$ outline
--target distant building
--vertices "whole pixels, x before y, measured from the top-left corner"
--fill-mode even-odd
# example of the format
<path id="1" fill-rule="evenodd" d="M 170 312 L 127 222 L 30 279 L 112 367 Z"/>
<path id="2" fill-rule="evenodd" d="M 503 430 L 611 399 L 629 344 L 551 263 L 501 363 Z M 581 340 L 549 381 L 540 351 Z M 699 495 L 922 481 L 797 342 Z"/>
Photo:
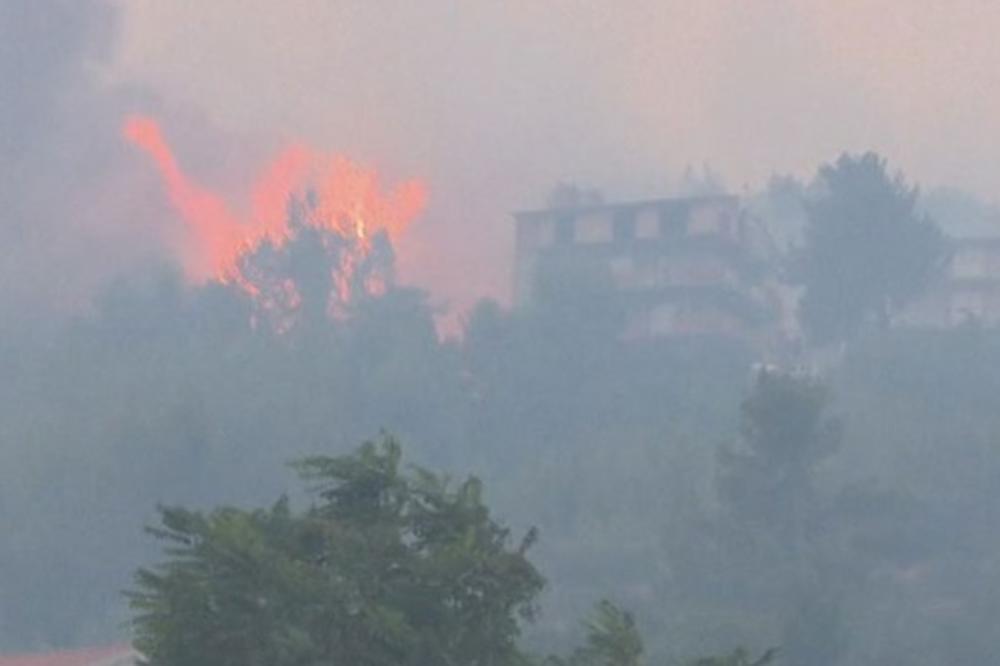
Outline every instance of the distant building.
<path id="1" fill-rule="evenodd" d="M 896 322 L 901 325 L 925 328 L 948 328 L 970 323 L 975 323 L 989 327 L 1000 327 L 1000 237 L 968 237 L 953 240 L 951 259 L 943 277 L 929 287 L 926 293 L 914 303 L 905 309 Z"/>
<path id="2" fill-rule="evenodd" d="M 626 311 L 625 337 L 640 339 L 682 335 L 717 335 L 747 337 L 756 340 L 772 334 L 779 324 L 780 300 L 770 273 L 767 240 L 742 209 L 738 198 L 733 196 L 712 196 L 691 198 L 661 199 L 624 203 L 601 203 L 516 212 L 515 303 L 520 306 L 530 305 L 540 275 L 567 265 L 583 267 L 610 280 Z"/>

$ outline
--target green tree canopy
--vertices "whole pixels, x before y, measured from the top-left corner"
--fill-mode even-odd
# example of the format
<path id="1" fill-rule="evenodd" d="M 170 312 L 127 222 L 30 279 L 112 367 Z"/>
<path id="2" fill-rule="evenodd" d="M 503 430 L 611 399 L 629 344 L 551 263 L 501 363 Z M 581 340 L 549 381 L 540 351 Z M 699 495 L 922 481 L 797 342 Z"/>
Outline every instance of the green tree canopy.
<path id="1" fill-rule="evenodd" d="M 763 369 L 758 373 L 753 389 L 741 405 L 741 440 L 738 447 L 721 451 L 719 489 L 721 498 L 738 517 L 753 525 L 766 526 L 789 537 L 801 529 L 801 521 L 814 501 L 813 473 L 815 466 L 838 450 L 842 437 L 842 423 L 826 413 L 829 400 L 828 388 L 817 379 L 807 375 Z"/>
<path id="2" fill-rule="evenodd" d="M 644 649 L 643 642 L 632 614 L 607 600 L 603 600 L 597 604 L 591 617 L 583 623 L 587 632 L 585 644 L 574 651 L 568 659 L 553 657 L 548 661 L 554 666 L 641 666 Z"/>
<path id="3" fill-rule="evenodd" d="M 303 479 L 310 482 L 318 500 L 309 509 L 296 513 L 285 498 L 267 510 L 218 509 L 207 514 L 179 508 L 162 509 L 162 526 L 150 531 L 166 543 L 167 560 L 155 568 L 139 569 L 130 599 L 135 613 L 136 646 L 153 666 L 280 666 L 284 664 L 349 664 L 386 666 L 400 664 L 510 664 L 522 661 L 516 643 L 522 621 L 532 620 L 543 579 L 525 557 L 535 535 L 531 532 L 513 548 L 509 532 L 489 515 L 478 479 L 470 478 L 454 487 L 446 479 L 418 468 L 402 472 L 400 446 L 391 438 L 364 444 L 354 455 L 310 458 L 295 464 Z"/>
<path id="4" fill-rule="evenodd" d="M 870 152 L 859 156 L 843 155 L 834 163 L 820 167 L 813 188 L 816 194 L 807 204 L 807 220 L 803 244 L 793 262 L 791 279 L 805 288 L 800 307 L 800 320 L 810 337 L 820 343 L 849 339 L 866 325 L 886 326 L 893 314 L 922 292 L 947 258 L 947 247 L 942 233 L 932 220 L 915 212 L 918 189 L 908 185 L 902 176 L 888 174 L 885 159 Z"/>

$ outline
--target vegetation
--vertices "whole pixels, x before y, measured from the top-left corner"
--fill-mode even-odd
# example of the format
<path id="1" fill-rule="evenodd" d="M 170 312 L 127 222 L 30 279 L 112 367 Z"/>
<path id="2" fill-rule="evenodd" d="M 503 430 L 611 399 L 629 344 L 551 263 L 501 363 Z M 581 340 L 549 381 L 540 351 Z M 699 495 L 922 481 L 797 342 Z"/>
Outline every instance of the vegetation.
<path id="1" fill-rule="evenodd" d="M 593 618 L 583 623 L 587 631 L 585 646 L 578 648 L 567 660 L 554 657 L 548 660 L 555 666 L 639 666 L 642 662 L 644 646 L 633 616 L 607 600 L 602 600 L 596 607 Z"/>
<path id="2" fill-rule="evenodd" d="M 515 547 L 509 531 L 493 519 L 482 498 L 482 484 L 472 476 L 453 488 L 447 479 L 422 468 L 401 471 L 401 448 L 395 439 L 385 436 L 362 445 L 353 455 L 308 457 L 294 465 L 317 499 L 306 511 L 296 512 L 285 497 L 265 511 L 223 507 L 206 514 L 175 507 L 160 509 L 162 525 L 148 530 L 166 545 L 167 560 L 155 567 L 138 569 L 135 590 L 128 594 L 134 612 L 135 644 L 151 666 L 196 666 L 200 664 L 314 664 L 347 663 L 360 665 L 479 664 L 486 666 L 530 663 L 517 645 L 522 623 L 534 620 L 543 579 L 526 556 L 538 533 L 530 529 Z M 632 615 L 605 600 L 599 603 L 587 627 L 586 643 L 567 658 L 549 657 L 549 664 L 570 666 L 640 666 L 644 646 Z M 698 660 L 697 664 L 744 664 L 746 653 L 739 649 L 732 658 Z"/>
<path id="3" fill-rule="evenodd" d="M 757 375 L 753 392 L 743 401 L 741 409 L 741 446 L 737 449 L 724 449 L 720 456 L 720 494 L 727 507 L 744 523 L 762 527 L 779 529 L 794 543 L 800 536 L 808 513 L 814 509 L 816 498 L 814 475 L 816 466 L 836 452 L 841 442 L 841 423 L 824 413 L 829 400 L 829 388 L 810 376 L 783 373 L 763 368 Z"/>
<path id="4" fill-rule="evenodd" d="M 128 614 L 116 595 L 137 565 L 147 572 L 135 590 L 142 649 L 172 662 L 221 656 L 218 644 L 192 657 L 170 632 L 235 640 L 234 654 L 306 661 L 342 655 L 390 663 L 402 652 L 518 661 L 557 653 L 556 663 L 684 664 L 696 655 L 720 655 L 715 663 L 753 663 L 780 645 L 777 663 L 835 666 L 884 664 L 978 666 L 996 655 L 998 537 L 982 527 L 1000 509 L 997 392 L 1000 387 L 1000 333 L 980 326 L 933 332 L 879 327 L 905 298 L 873 299 L 889 306 L 861 315 L 862 324 L 829 329 L 832 341 L 854 333 L 841 360 L 820 376 L 771 368 L 754 373 L 755 353 L 737 340 L 691 338 L 624 344 L 614 334 L 621 312 L 601 279 L 578 290 L 553 276 L 542 288 L 543 307 L 512 310 L 486 300 L 470 313 L 462 339 L 440 341 L 426 294 L 388 284 L 384 292 L 355 294 L 333 319 L 324 310 L 330 273 L 281 255 L 282 276 L 315 280 L 293 329 L 249 325 L 254 307 L 240 290 L 220 283 L 191 288 L 169 273 L 120 283 L 107 291 L 92 314 L 48 335 L 0 342 L 0 530 L 0 646 L 9 651 L 129 640 L 120 630 Z M 522 569 L 510 595 L 479 599 L 495 623 L 477 627 L 450 607 L 463 588 L 449 576 L 464 566 L 488 566 L 489 584 L 507 581 L 515 562 Z M 390 480 L 394 499 L 367 522 L 333 510 L 347 500 L 329 490 L 357 486 L 369 466 Z M 476 473 L 491 490 L 488 505 L 475 481 L 455 482 L 404 467 L 385 442 L 351 454 L 353 444 L 381 428 L 397 433 L 411 455 L 433 468 Z M 787 181 L 779 187 L 794 236 L 795 201 L 822 201 L 822 193 Z M 173 507 L 162 512 L 165 557 L 139 536 L 157 504 Z M 472 545 L 447 532 L 421 536 L 419 519 L 473 528 Z M 297 469 L 315 489 L 310 504 L 285 462 L 328 451 Z M 417 632 L 424 611 L 438 614 L 441 629 Z M 543 537 L 522 553 L 520 539 L 533 525 Z M 215 626 L 202 613 L 225 607 L 228 620 Z M 312 258 L 308 235 L 286 249 Z M 234 586 L 230 597 L 210 572 L 222 570 Z M 339 633 L 315 629 L 331 616 L 341 618 Z M 351 567 L 351 583 L 332 578 L 333 567 Z M 388 565 L 409 567 L 403 580 L 385 575 Z M 374 269 L 391 277 L 391 252 Z M 325 546 L 328 560 L 309 559 Z"/>
<path id="5" fill-rule="evenodd" d="M 804 232 L 804 242 L 794 262 L 792 278 L 804 287 L 800 314 L 801 322 L 814 340 L 819 343 L 850 339 L 866 326 L 887 327 L 892 315 L 922 292 L 944 264 L 947 248 L 941 231 L 930 219 L 917 212 L 917 189 L 908 185 L 901 175 L 891 176 L 887 171 L 886 160 L 872 152 L 857 156 L 843 155 L 834 163 L 820 167 L 814 186 L 815 196 L 806 203 L 807 222 Z"/>
<path id="6" fill-rule="evenodd" d="M 752 659 L 747 651 L 742 649 L 738 649 L 730 655 L 722 657 L 711 657 L 699 659 L 693 662 L 693 666 L 764 666 L 773 662 L 778 652 L 773 649 L 769 650 L 763 655 L 756 659 Z"/>
<path id="7" fill-rule="evenodd" d="M 176 508 L 162 510 L 162 526 L 152 532 L 170 544 L 170 559 L 156 569 L 141 569 L 137 576 L 138 590 L 130 595 L 136 612 L 136 645 L 153 666 L 195 666 L 199 664 L 257 664 L 348 663 L 362 665 L 393 664 L 514 664 L 522 660 L 516 646 L 520 620 L 531 619 L 543 578 L 526 559 L 534 531 L 512 548 L 508 531 L 494 521 L 482 501 L 480 482 L 472 477 L 451 490 L 446 479 L 419 468 L 406 475 L 400 471 L 401 450 L 393 438 L 383 438 L 350 456 L 306 458 L 297 465 L 302 476 L 315 484 L 319 501 L 303 513 L 295 513 L 285 498 L 268 510 L 219 509 L 207 515 Z"/>

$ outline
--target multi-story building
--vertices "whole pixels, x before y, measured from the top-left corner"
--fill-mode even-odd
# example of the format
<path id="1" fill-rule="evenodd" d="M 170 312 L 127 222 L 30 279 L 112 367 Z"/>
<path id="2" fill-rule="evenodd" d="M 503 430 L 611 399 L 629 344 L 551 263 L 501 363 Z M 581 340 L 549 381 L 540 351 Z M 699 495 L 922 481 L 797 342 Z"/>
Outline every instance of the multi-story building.
<path id="1" fill-rule="evenodd" d="M 897 323 L 902 325 L 927 328 L 947 328 L 969 323 L 974 323 L 990 327 L 1000 326 L 1000 237 L 966 237 L 952 240 L 952 255 L 943 276 L 929 287 L 926 293 L 902 313 Z"/>
<path id="2" fill-rule="evenodd" d="M 770 280 L 766 251 L 759 228 L 752 225 L 736 196 L 713 196 L 562 207 L 516 213 L 515 303 L 522 306 L 531 303 L 539 276 L 562 265 L 584 266 L 612 282 L 617 297 L 624 306 L 626 314 L 625 336 L 637 339 L 676 335 L 721 335 L 756 338 L 772 333 L 780 306 Z"/>

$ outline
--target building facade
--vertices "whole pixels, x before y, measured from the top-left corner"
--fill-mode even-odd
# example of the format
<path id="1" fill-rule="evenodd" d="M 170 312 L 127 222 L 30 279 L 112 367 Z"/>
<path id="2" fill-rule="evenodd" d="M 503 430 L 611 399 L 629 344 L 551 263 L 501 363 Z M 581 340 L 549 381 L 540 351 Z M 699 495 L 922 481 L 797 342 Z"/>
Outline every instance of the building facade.
<path id="1" fill-rule="evenodd" d="M 624 336 L 635 340 L 680 335 L 718 335 L 757 338 L 773 330 L 779 307 L 770 278 L 766 244 L 741 207 L 737 196 L 712 196 L 564 207 L 515 213 L 516 241 L 514 284 L 515 303 L 523 307 L 533 302 L 540 279 L 548 272 L 568 266 L 589 271 L 609 281 L 625 310 Z"/>
<path id="2" fill-rule="evenodd" d="M 907 326 L 926 328 L 950 328 L 967 324 L 976 324 L 988 327 L 1000 327 L 1000 237 L 967 237 L 952 240 L 952 255 L 943 276 L 929 287 L 926 293 L 902 313 L 897 323 Z"/>

